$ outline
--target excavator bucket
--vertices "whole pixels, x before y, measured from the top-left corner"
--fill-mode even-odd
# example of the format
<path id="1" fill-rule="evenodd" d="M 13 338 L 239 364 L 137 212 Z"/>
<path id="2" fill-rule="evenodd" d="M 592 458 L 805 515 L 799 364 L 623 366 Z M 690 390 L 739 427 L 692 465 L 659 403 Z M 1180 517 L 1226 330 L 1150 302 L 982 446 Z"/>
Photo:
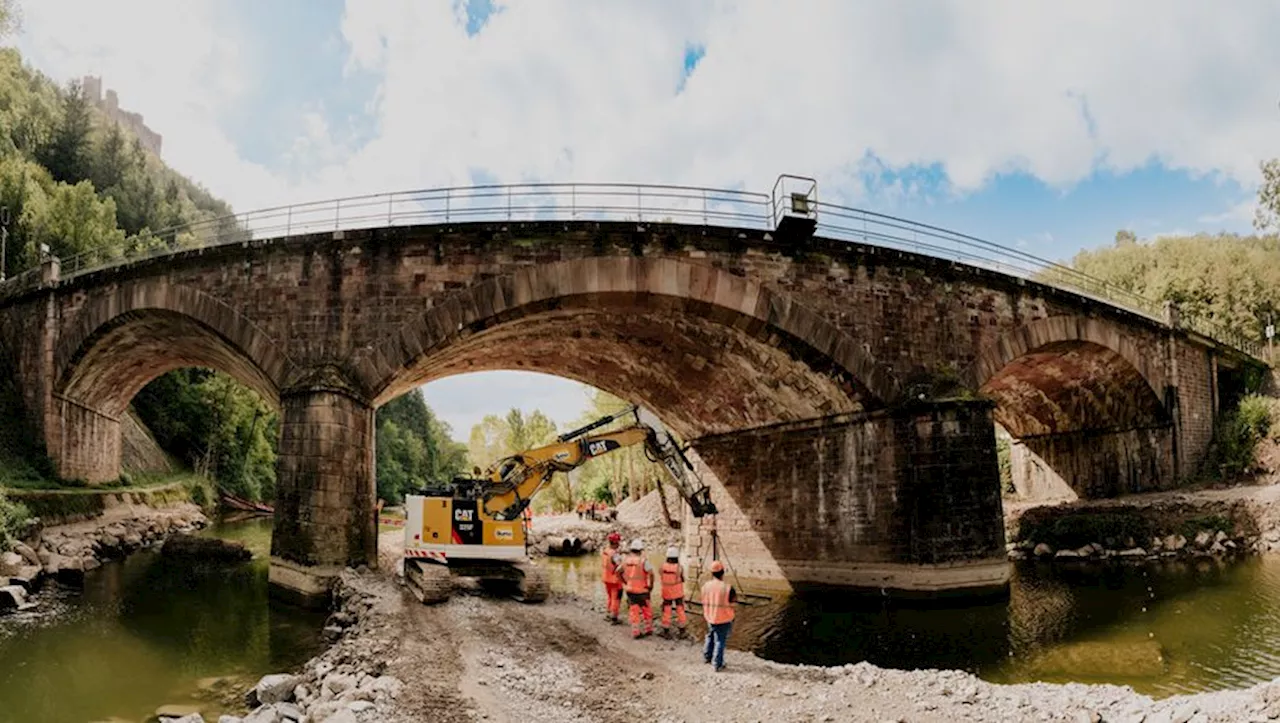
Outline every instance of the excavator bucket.
<path id="1" fill-rule="evenodd" d="M 692 465 L 675 439 L 658 418 L 647 410 L 639 407 L 632 407 L 638 423 L 650 428 L 650 436 L 646 443 L 646 449 L 667 471 L 674 485 L 689 505 L 693 515 L 698 518 L 711 514 L 716 514 L 717 510 L 710 498 L 710 488 L 703 483 Z"/>

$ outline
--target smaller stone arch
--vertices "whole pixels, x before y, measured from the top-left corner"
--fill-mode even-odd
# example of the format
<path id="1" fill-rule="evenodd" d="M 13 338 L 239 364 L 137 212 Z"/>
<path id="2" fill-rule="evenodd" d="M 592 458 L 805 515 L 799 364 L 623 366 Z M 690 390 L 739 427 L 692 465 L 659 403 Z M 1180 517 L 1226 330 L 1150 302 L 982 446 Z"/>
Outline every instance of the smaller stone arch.
<path id="1" fill-rule="evenodd" d="M 294 366 L 272 338 L 228 304 L 200 291 L 161 278 L 121 284 L 109 291 L 94 294 L 75 317 L 71 327 L 60 335 L 54 354 L 56 392 L 83 401 L 87 386 L 86 366 L 104 362 L 99 358 L 106 346 L 143 342 L 151 345 L 158 356 L 147 360 L 120 361 L 116 363 L 140 365 L 131 376 L 139 379 L 159 369 L 159 373 L 186 366 L 205 366 L 231 374 L 260 393 L 269 403 L 276 404 L 279 388 Z M 124 396 L 128 388 L 114 389 L 112 397 Z M 132 357 L 140 357 L 141 351 L 134 345 Z"/>
<path id="2" fill-rule="evenodd" d="M 362 384 L 379 403 L 403 391 L 392 387 L 396 379 L 430 353 L 485 329 L 530 315 L 575 305 L 588 305 L 605 300 L 634 299 L 679 306 L 711 321 L 752 334 L 776 339 L 784 336 L 798 345 L 814 364 L 837 367 L 863 387 L 874 407 L 898 398 L 898 384 L 888 369 L 874 360 L 851 336 L 788 296 L 721 268 L 669 258 L 619 257 L 593 257 L 527 267 L 511 275 L 489 279 L 457 292 L 402 328 L 382 344 L 356 352 L 348 364 Z"/>
<path id="3" fill-rule="evenodd" d="M 1157 397 L 1162 397 L 1167 380 L 1164 366 L 1156 355 L 1143 352 L 1131 334 L 1118 324 L 1100 318 L 1076 315 L 1058 315 L 1032 321 L 1002 335 L 994 342 L 980 350 L 971 368 L 970 381 L 973 389 L 980 389 L 1010 363 L 1036 350 L 1056 343 L 1071 342 L 1085 342 L 1112 350 L 1136 369 Z"/>

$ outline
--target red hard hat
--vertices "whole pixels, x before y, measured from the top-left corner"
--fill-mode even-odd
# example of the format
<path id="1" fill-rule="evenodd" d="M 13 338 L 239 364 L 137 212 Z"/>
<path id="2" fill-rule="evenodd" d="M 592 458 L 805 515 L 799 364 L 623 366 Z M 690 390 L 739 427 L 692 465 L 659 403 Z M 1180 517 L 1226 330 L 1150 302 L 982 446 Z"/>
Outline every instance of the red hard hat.
<path id="1" fill-rule="evenodd" d="M 614 543 L 620 542 L 621 538 L 620 533 L 614 532 L 609 534 L 607 538 L 609 542 Z"/>
<path id="2" fill-rule="evenodd" d="M 722 572 L 726 569 L 722 561 L 716 560 L 711 563 L 710 570 L 713 573 Z"/>

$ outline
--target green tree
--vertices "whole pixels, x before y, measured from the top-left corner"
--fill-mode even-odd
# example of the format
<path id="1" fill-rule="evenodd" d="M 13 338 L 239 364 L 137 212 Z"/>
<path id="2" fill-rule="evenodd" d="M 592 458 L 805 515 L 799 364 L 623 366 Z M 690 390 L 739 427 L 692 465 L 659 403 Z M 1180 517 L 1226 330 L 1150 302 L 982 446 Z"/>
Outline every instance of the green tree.
<path id="1" fill-rule="evenodd" d="M 466 447 L 452 439 L 452 433 L 448 425 L 437 418 L 418 390 L 391 401 L 378 410 L 376 426 L 377 488 L 379 497 L 393 504 L 400 502 L 405 493 L 420 488 L 429 483 L 443 483 L 462 472 L 466 465 Z"/>
<path id="2" fill-rule="evenodd" d="M 275 469 L 279 431 L 279 415 L 254 392 L 227 375 L 200 368 L 187 368 L 165 374 L 148 384 L 134 399 L 134 407 L 162 447 L 198 470 L 208 475 L 233 494 L 255 500 L 274 499 L 276 478 Z"/>
<path id="3" fill-rule="evenodd" d="M 1261 162 L 1260 167 L 1263 179 L 1258 192 L 1258 202 L 1255 210 L 1254 227 L 1261 232 L 1275 231 L 1280 230 L 1280 159 L 1272 159 Z"/>
<path id="4" fill-rule="evenodd" d="M 16 31 L 20 24 L 20 20 L 19 9 L 15 0 L 0 0 L 0 39 Z"/>
<path id="5" fill-rule="evenodd" d="M 93 129 L 92 109 L 82 87 L 78 81 L 72 81 L 62 97 L 61 117 L 50 144 L 43 149 L 41 161 L 56 180 L 72 183 L 88 179 L 92 170 L 92 161 L 90 157 L 90 134 Z"/>

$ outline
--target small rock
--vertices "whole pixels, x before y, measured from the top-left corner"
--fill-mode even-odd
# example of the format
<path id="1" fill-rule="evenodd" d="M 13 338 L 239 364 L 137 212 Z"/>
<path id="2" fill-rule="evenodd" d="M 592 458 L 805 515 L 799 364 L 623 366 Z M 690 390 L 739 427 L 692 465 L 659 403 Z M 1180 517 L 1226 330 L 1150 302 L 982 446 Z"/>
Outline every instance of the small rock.
<path id="1" fill-rule="evenodd" d="M 23 587 L 16 585 L 9 585 L 0 588 L 0 611 L 4 611 L 15 610 L 23 606 L 26 602 L 26 592 Z"/>
<path id="2" fill-rule="evenodd" d="M 1144 557 L 1148 554 L 1143 548 L 1137 547 L 1132 548 L 1120 551 L 1118 555 L 1122 557 Z"/>
<path id="3" fill-rule="evenodd" d="M 27 565 L 33 565 L 38 566 L 42 565 L 41 561 L 36 552 L 30 547 L 24 543 L 18 542 L 13 545 L 13 552 L 19 555 L 25 560 Z"/>
<path id="4" fill-rule="evenodd" d="M 199 706 L 184 704 L 173 704 L 162 706 L 156 709 L 154 714 L 157 718 L 166 719 L 176 719 L 187 723 L 186 719 L 193 715 L 199 716 Z M 202 718 L 200 723 L 203 723 Z"/>
<path id="5" fill-rule="evenodd" d="M 276 710 L 280 718 L 284 721 L 303 721 L 305 714 L 302 709 L 297 705 L 285 702 L 276 705 Z"/>
<path id="6" fill-rule="evenodd" d="M 1210 533 L 1206 530 L 1202 530 L 1194 537 L 1194 545 L 1200 548 L 1205 548 L 1210 544 L 1212 537 Z"/>
<path id="7" fill-rule="evenodd" d="M 360 723 L 354 712 L 347 708 L 342 708 L 325 718 L 320 719 L 313 715 L 313 720 L 318 720 L 322 723 Z"/>
<path id="8" fill-rule="evenodd" d="M 1188 703 L 1178 709 L 1174 713 L 1170 719 L 1170 723 L 1188 723 L 1191 719 L 1198 712 L 1198 708 L 1193 704 Z"/>
<path id="9" fill-rule="evenodd" d="M 5 578 L 17 574 L 20 569 L 26 565 L 26 561 L 22 556 L 15 552 L 5 552 L 0 555 L 0 578 Z"/>
<path id="10" fill-rule="evenodd" d="M 223 715 L 219 717 L 219 718 L 217 723 L 243 723 L 241 718 L 229 715 Z"/>
<path id="11" fill-rule="evenodd" d="M 1039 543 L 1034 547 L 1033 554 L 1037 557 L 1043 557 L 1055 554 L 1053 548 L 1046 543 Z"/>
<path id="12" fill-rule="evenodd" d="M 1053 557 L 1060 559 L 1061 558 L 1078 558 L 1082 556 L 1078 550 L 1064 549 L 1062 550 L 1058 550 Z"/>
<path id="13" fill-rule="evenodd" d="M 354 713 L 358 714 L 368 710 L 372 710 L 375 706 L 372 702 L 361 700 L 349 702 L 346 706 L 346 709 Z"/>
<path id="14" fill-rule="evenodd" d="M 243 723 L 280 723 L 280 717 L 276 708 L 274 705 L 266 705 L 258 707 L 243 719 Z"/>
<path id="15" fill-rule="evenodd" d="M 293 691 L 300 682 L 298 678 L 289 674 L 275 674 L 265 676 L 255 685 L 254 690 L 258 703 L 266 705 L 287 701 L 291 696 Z"/>

